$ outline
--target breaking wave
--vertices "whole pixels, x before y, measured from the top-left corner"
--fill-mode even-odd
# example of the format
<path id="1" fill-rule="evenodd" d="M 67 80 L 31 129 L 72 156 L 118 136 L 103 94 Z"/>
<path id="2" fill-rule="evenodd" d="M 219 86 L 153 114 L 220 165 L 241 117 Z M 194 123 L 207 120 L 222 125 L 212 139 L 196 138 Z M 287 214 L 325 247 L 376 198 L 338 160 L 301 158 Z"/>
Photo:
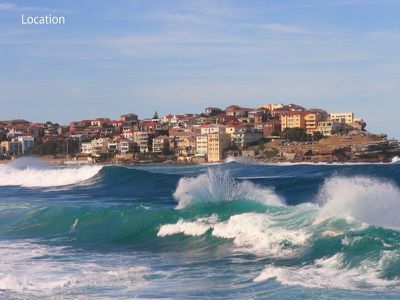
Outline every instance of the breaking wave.
<path id="1" fill-rule="evenodd" d="M 237 181 L 226 172 L 209 169 L 207 173 L 193 178 L 184 177 L 179 180 L 178 185 L 173 195 L 178 202 L 177 208 L 181 209 L 191 205 L 198 204 L 228 202 L 238 200 L 244 200 L 255 201 L 270 205 L 282 205 L 283 203 L 282 199 L 276 194 L 272 188 L 267 188 L 258 186 L 249 181 Z"/>
<path id="2" fill-rule="evenodd" d="M 30 158 L 23 158 L 25 159 L 20 159 L 10 164 L 0 165 L 0 186 L 11 186 L 34 187 L 51 187 L 71 185 L 87 180 L 95 176 L 103 167 L 98 165 L 92 166 L 61 167 L 57 166 L 53 166 L 40 161 L 41 160 Z"/>
<path id="3" fill-rule="evenodd" d="M 374 178 L 361 176 L 349 177 L 344 177 L 336 176 L 326 180 L 319 192 L 318 197 L 318 203 L 322 206 L 318 218 L 319 221 L 332 217 L 343 218 L 350 220 L 354 219 L 371 225 L 375 225 L 395 229 L 400 229 L 400 189 L 393 183 Z"/>

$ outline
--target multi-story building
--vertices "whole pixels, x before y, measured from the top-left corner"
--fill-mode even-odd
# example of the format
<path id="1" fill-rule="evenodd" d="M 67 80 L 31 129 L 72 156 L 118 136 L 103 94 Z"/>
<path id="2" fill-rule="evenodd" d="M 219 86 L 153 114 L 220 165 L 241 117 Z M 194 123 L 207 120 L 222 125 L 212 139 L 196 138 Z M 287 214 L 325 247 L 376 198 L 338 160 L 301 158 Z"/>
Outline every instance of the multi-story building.
<path id="1" fill-rule="evenodd" d="M 343 123 L 336 121 L 327 121 L 323 122 L 319 122 L 316 130 L 325 136 L 330 136 L 334 134 L 337 134 L 341 128 Z"/>
<path id="2" fill-rule="evenodd" d="M 196 156 L 201 156 L 206 157 L 207 155 L 208 140 L 208 136 L 205 134 L 203 135 L 197 135 L 196 138 Z"/>
<path id="3" fill-rule="evenodd" d="M 255 143 L 261 140 L 262 139 L 262 135 L 261 131 L 256 130 L 252 129 L 252 130 L 248 129 L 243 131 L 231 134 L 231 140 L 232 144 L 238 146 L 239 148 L 243 148 L 247 146 Z"/>
<path id="4" fill-rule="evenodd" d="M 177 155 L 184 156 L 191 156 L 195 155 L 196 143 L 196 134 L 193 132 L 182 132 L 174 136 L 175 140 L 175 152 Z"/>
<path id="5" fill-rule="evenodd" d="M 3 141 L 1 142 L 1 146 L 3 150 L 3 153 L 6 154 L 13 156 L 17 156 L 21 154 L 20 144 L 17 140 L 14 140 L 10 141 Z"/>
<path id="6" fill-rule="evenodd" d="M 81 143 L 81 153 L 86 155 L 99 156 L 102 154 L 107 153 L 109 148 L 108 147 L 109 142 L 110 142 L 109 138 L 100 138 L 96 139 L 93 139 L 93 140 L 89 142 L 85 142 Z"/>
<path id="7" fill-rule="evenodd" d="M 200 129 L 202 135 L 206 134 L 219 133 L 225 133 L 226 129 L 227 128 L 223 125 L 217 124 L 212 124 L 210 125 L 202 126 Z"/>
<path id="8" fill-rule="evenodd" d="M 141 131 L 135 131 L 133 137 L 134 142 L 136 142 L 139 148 L 139 151 L 142 153 L 147 153 L 151 151 L 152 141 L 153 136 L 154 138 L 154 134 L 149 132 Z"/>
<path id="9" fill-rule="evenodd" d="M 306 113 L 301 111 L 294 111 L 290 112 L 287 112 L 281 115 L 281 129 L 282 131 L 286 129 L 287 128 L 301 128 L 305 130 L 306 128 L 306 123 L 305 119 Z"/>
<path id="10" fill-rule="evenodd" d="M 164 154 L 168 153 L 169 149 L 169 137 L 167 136 L 160 136 L 153 138 L 152 146 L 153 152 L 153 153 Z"/>
<path id="11" fill-rule="evenodd" d="M 18 142 L 20 143 L 21 147 L 21 154 L 25 154 L 34 144 L 34 138 L 31 136 L 22 136 L 18 137 Z"/>
<path id="12" fill-rule="evenodd" d="M 212 133 L 208 135 L 207 156 L 208 162 L 218 162 L 222 160 L 223 158 L 224 151 L 230 146 L 230 135 L 225 133 Z"/>
<path id="13" fill-rule="evenodd" d="M 317 131 L 318 123 L 321 122 L 326 121 L 328 118 L 328 114 L 326 111 L 319 109 L 310 109 L 305 116 L 305 129 L 307 134 L 312 134 Z"/>
<path id="14" fill-rule="evenodd" d="M 344 113 L 330 113 L 329 118 L 330 121 L 336 121 L 340 123 L 344 123 L 348 125 L 350 125 L 353 123 L 354 119 L 354 113 L 350 112 L 346 112 Z"/>
<path id="15" fill-rule="evenodd" d="M 122 136 L 120 136 L 116 138 L 108 143 L 108 152 L 112 153 L 125 154 L 129 153 L 133 151 L 133 144 L 132 140 L 126 138 Z"/>
<path id="16" fill-rule="evenodd" d="M 273 136 L 281 132 L 282 130 L 281 122 L 280 119 L 272 119 L 262 124 L 262 135 L 265 137 L 269 136 Z"/>

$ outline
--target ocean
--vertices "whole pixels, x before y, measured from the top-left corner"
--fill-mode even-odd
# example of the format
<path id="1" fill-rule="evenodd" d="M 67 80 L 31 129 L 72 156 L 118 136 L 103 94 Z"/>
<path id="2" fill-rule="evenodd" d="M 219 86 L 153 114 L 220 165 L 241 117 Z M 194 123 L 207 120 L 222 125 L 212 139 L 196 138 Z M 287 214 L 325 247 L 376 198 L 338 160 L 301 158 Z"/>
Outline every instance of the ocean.
<path id="1" fill-rule="evenodd" d="M 298 164 L 269 165 L 243 160 L 231 160 L 221 164 L 179 165 L 156 164 L 121 166 L 82 165 L 78 166 L 52 166 L 33 158 L 24 158 L 0 166 L 0 299 L 128 299 L 137 298 L 204 299 L 398 299 L 400 294 L 400 164 Z"/>

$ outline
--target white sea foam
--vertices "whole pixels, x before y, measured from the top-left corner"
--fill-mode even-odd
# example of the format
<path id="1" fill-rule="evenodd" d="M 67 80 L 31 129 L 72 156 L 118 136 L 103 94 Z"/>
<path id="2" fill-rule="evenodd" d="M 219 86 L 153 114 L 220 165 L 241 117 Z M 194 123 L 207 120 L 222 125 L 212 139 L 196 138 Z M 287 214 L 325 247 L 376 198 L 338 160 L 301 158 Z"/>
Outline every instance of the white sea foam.
<path id="1" fill-rule="evenodd" d="M 207 173 L 193 178 L 189 178 L 185 177 L 180 179 L 177 187 L 174 193 L 174 196 L 178 203 L 177 209 L 181 209 L 193 204 L 198 203 L 223 202 L 238 200 L 245 200 L 256 201 L 271 205 L 282 205 L 283 202 L 273 189 L 258 186 L 249 181 L 238 182 L 227 173 L 216 170 L 209 169 Z"/>
<path id="2" fill-rule="evenodd" d="M 345 263 L 342 254 L 336 254 L 336 255 L 315 260 L 313 264 L 299 267 L 281 267 L 270 265 L 265 267 L 261 274 L 253 280 L 257 282 L 274 279 L 283 284 L 288 285 L 298 285 L 310 288 L 334 288 L 351 290 L 364 289 L 377 290 L 399 288 L 400 280 L 390 280 L 382 278 L 380 273 L 382 262 L 387 259 L 385 253 L 378 262 L 364 261 L 358 267 L 350 268 Z"/>
<path id="3" fill-rule="evenodd" d="M 210 217 L 206 218 L 200 218 L 193 222 L 186 222 L 181 219 L 175 224 L 166 224 L 161 226 L 156 236 L 164 237 L 165 236 L 177 234 L 181 233 L 190 236 L 200 236 L 204 234 L 217 222 L 218 218 L 215 214 Z"/>
<path id="4" fill-rule="evenodd" d="M 88 290 L 95 287 L 102 297 L 110 297 L 113 289 L 119 289 L 121 293 L 134 291 L 147 285 L 146 275 L 151 271 L 147 266 L 130 264 L 127 259 L 122 257 L 90 256 L 77 260 L 73 255 L 67 259 L 62 259 L 70 255 L 67 247 L 52 247 L 33 243 L 28 241 L 13 243 L 9 242 L 0 242 L 0 290 L 13 293 L 30 298 L 57 297 L 56 295 L 75 295 L 74 298 Z M 85 292 L 87 298 L 91 297 Z M 96 293 L 96 289 L 91 291 Z M 91 296 L 96 298 L 96 294 Z"/>
<path id="5" fill-rule="evenodd" d="M 186 222 L 181 219 L 176 224 L 166 224 L 161 226 L 157 235 L 162 237 L 181 233 L 190 236 L 199 236 L 204 234 L 211 229 L 211 234 L 216 237 L 226 239 L 231 239 L 235 245 L 237 250 L 247 252 L 258 255 L 263 255 L 271 257 L 289 257 L 294 255 L 301 251 L 302 246 L 306 244 L 307 240 L 311 235 L 304 230 L 285 228 L 280 223 L 280 226 L 270 217 L 266 214 L 256 213 L 243 213 L 245 214 L 234 215 L 224 222 L 218 222 L 217 216 L 213 215 L 208 218 L 200 218 L 192 222 Z"/>
<path id="6" fill-rule="evenodd" d="M 306 243 L 310 235 L 305 231 L 301 229 L 291 229 L 283 227 L 282 224 L 278 225 L 273 219 L 266 214 L 254 213 L 245 213 L 230 217 L 228 221 L 218 223 L 213 227 L 212 235 L 218 237 L 223 238 L 232 239 L 235 245 L 239 250 L 248 252 L 259 255 L 265 255 L 269 257 L 289 257 L 297 254 Z"/>
<path id="7" fill-rule="evenodd" d="M 102 166 L 84 166 L 60 167 L 52 166 L 39 161 L 38 159 L 25 159 L 21 161 L 19 159 L 12 164 L 4 165 L 0 165 L 0 186 L 10 185 L 28 187 L 51 187 L 71 185 L 87 180 L 95 176 L 102 168 Z"/>
<path id="8" fill-rule="evenodd" d="M 400 162 L 400 158 L 397 156 L 396 156 L 392 159 L 392 163 L 399 163 Z"/>
<path id="9" fill-rule="evenodd" d="M 354 177 L 333 177 L 326 180 L 318 195 L 318 201 L 322 207 L 317 218 L 317 222 L 333 217 L 342 217 L 348 220 L 355 219 L 361 222 L 364 222 L 370 225 L 375 225 L 395 229 L 400 229 L 400 189 L 393 183 L 373 178 L 360 176 Z"/>

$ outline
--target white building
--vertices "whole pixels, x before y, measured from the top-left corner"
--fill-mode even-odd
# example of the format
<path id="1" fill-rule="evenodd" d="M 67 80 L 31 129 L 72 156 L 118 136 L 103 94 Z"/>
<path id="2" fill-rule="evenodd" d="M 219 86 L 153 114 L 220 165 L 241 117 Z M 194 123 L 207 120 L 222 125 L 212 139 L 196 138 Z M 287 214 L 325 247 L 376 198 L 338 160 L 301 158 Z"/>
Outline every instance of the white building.
<path id="1" fill-rule="evenodd" d="M 108 145 L 111 139 L 107 138 L 99 138 L 91 141 L 92 142 L 87 142 L 81 143 L 81 153 L 86 155 L 99 156 L 103 153 L 107 153 L 108 151 Z"/>
<path id="2" fill-rule="evenodd" d="M 329 120 L 331 121 L 335 121 L 340 123 L 344 123 L 350 125 L 354 122 L 354 113 L 350 112 L 346 112 L 342 113 L 330 113 L 329 116 Z"/>
<path id="3" fill-rule="evenodd" d="M 337 133 L 341 128 L 343 123 L 336 121 L 327 121 L 323 122 L 319 122 L 316 131 L 319 132 L 325 136 L 330 136 Z"/>
<path id="4" fill-rule="evenodd" d="M 262 134 L 260 131 L 254 130 L 244 130 L 246 131 L 237 132 L 230 135 L 232 144 L 242 148 L 247 146 L 253 143 L 255 143 L 261 140 L 262 138 Z"/>
<path id="5" fill-rule="evenodd" d="M 225 133 L 226 129 L 227 128 L 223 125 L 215 124 L 210 124 L 212 125 L 202 126 L 200 130 L 201 130 L 201 135 L 207 134 L 220 133 Z"/>
<path id="6" fill-rule="evenodd" d="M 31 148 L 34 144 L 34 138 L 31 136 L 19 136 L 18 139 L 19 144 L 20 142 L 21 148 L 21 153 L 23 154 Z"/>
<path id="7" fill-rule="evenodd" d="M 152 143 L 151 140 L 154 135 L 154 134 L 148 132 L 142 131 L 135 131 L 133 136 L 134 138 L 134 142 L 136 142 L 138 146 L 141 153 L 145 153 L 150 152 Z"/>
<path id="8" fill-rule="evenodd" d="M 162 154 L 168 152 L 169 150 L 169 137 L 167 136 L 160 136 L 153 138 L 152 147 L 153 154 L 154 153 L 158 153 Z"/>
<path id="9" fill-rule="evenodd" d="M 208 143 L 208 136 L 206 135 L 197 135 L 196 138 L 196 156 L 205 156 L 207 155 Z"/>

